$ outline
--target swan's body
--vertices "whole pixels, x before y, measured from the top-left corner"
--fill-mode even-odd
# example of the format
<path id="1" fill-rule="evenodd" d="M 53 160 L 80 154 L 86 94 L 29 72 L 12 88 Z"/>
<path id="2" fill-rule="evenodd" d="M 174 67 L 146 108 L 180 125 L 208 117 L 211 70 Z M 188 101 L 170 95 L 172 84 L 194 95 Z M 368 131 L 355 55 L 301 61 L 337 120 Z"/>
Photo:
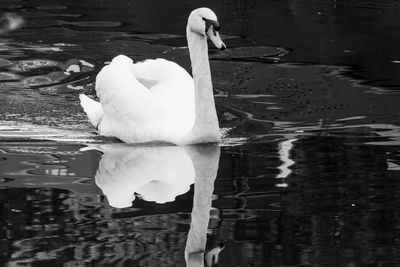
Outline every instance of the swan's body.
<path id="1" fill-rule="evenodd" d="M 143 62 L 134 63 L 130 58 L 121 55 L 114 58 L 110 64 L 102 69 L 96 79 L 96 92 L 101 102 L 95 101 L 84 95 L 80 95 L 81 104 L 90 121 L 99 131 L 100 135 L 116 137 L 127 143 L 137 143 L 159 141 L 164 141 L 180 145 L 209 142 L 218 142 L 221 136 L 214 101 L 208 56 L 207 35 L 217 47 L 224 50 L 225 46 L 220 39 L 217 31 L 219 27 L 215 14 L 208 8 L 201 8 L 195 10 L 190 14 L 187 27 L 187 37 L 193 72 L 193 78 L 181 67 L 174 62 L 163 59 L 147 60 Z"/>
<path id="2" fill-rule="evenodd" d="M 98 129 L 101 135 L 117 137 L 126 143 L 134 143 L 156 141 L 165 141 L 175 143 L 179 142 L 185 133 L 189 132 L 193 125 L 194 117 L 194 87 L 193 80 L 189 74 L 176 63 L 162 59 L 148 60 L 134 64 L 130 58 L 121 55 L 114 58 L 111 63 L 103 68 L 96 78 L 96 91 L 101 103 L 93 100 L 84 95 L 80 96 L 82 105 L 90 120 Z"/>

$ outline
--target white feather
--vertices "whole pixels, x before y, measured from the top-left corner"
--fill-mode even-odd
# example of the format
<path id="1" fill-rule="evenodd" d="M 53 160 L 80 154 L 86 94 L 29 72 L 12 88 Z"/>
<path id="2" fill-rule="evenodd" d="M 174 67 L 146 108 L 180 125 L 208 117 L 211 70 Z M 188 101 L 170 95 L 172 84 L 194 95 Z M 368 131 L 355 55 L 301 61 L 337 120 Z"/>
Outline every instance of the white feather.
<path id="1" fill-rule="evenodd" d="M 80 94 L 79 97 L 81 106 L 82 106 L 87 115 L 89 119 L 89 120 L 93 126 L 98 127 L 98 126 L 102 119 L 104 114 L 103 113 L 103 109 L 100 103 L 90 98 L 83 94 Z"/>

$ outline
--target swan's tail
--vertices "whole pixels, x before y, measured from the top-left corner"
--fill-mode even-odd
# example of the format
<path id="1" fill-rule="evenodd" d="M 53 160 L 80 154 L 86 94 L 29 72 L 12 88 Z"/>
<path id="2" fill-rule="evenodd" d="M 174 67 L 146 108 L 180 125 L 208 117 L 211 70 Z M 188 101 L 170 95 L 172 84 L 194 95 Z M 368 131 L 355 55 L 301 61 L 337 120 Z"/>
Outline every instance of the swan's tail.
<path id="1" fill-rule="evenodd" d="M 100 103 L 90 98 L 83 94 L 79 94 L 80 103 L 88 117 L 89 120 L 94 127 L 98 128 L 98 126 L 102 120 L 104 115 L 102 107 Z"/>

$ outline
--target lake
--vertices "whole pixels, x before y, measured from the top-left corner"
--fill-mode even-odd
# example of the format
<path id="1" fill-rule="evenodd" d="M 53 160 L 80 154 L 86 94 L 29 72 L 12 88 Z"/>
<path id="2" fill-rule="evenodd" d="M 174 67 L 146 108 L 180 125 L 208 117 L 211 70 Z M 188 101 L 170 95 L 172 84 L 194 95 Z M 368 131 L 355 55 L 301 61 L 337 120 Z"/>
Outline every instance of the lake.
<path id="1" fill-rule="evenodd" d="M 218 266 L 400 266 L 400 43 L 400 2 L 392 0 L 270 0 L 166 1 L 100 0 L 73 1 L 61 0 L 3 0 L 0 4 L 0 14 L 15 14 L 25 21 L 23 28 L 0 34 L 0 263 L 4 266 L 209 266 L 218 259 Z M 98 72 L 116 55 L 124 54 L 136 61 L 160 57 L 175 61 L 191 73 L 185 30 L 188 15 L 192 9 L 206 5 L 215 11 L 221 24 L 221 36 L 227 46 L 223 52 L 211 47 L 209 52 L 217 112 L 223 137 L 220 145 L 172 146 L 149 146 L 124 144 L 115 139 L 100 137 L 88 121 L 78 101 L 79 92 L 95 97 L 95 79 Z"/>

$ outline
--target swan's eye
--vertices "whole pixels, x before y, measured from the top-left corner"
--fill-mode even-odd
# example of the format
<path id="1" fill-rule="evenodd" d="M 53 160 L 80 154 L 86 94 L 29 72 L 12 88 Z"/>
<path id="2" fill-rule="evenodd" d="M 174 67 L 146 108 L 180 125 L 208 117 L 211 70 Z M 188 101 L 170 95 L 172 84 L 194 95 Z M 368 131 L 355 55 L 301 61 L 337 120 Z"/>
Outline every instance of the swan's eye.
<path id="1" fill-rule="evenodd" d="M 207 19 L 203 17 L 202 19 L 205 21 L 205 25 L 206 25 L 205 29 L 206 33 L 212 24 L 213 25 L 214 35 L 216 34 L 215 31 L 219 31 L 221 28 L 221 27 L 218 21 L 213 20 L 209 19 Z"/>

